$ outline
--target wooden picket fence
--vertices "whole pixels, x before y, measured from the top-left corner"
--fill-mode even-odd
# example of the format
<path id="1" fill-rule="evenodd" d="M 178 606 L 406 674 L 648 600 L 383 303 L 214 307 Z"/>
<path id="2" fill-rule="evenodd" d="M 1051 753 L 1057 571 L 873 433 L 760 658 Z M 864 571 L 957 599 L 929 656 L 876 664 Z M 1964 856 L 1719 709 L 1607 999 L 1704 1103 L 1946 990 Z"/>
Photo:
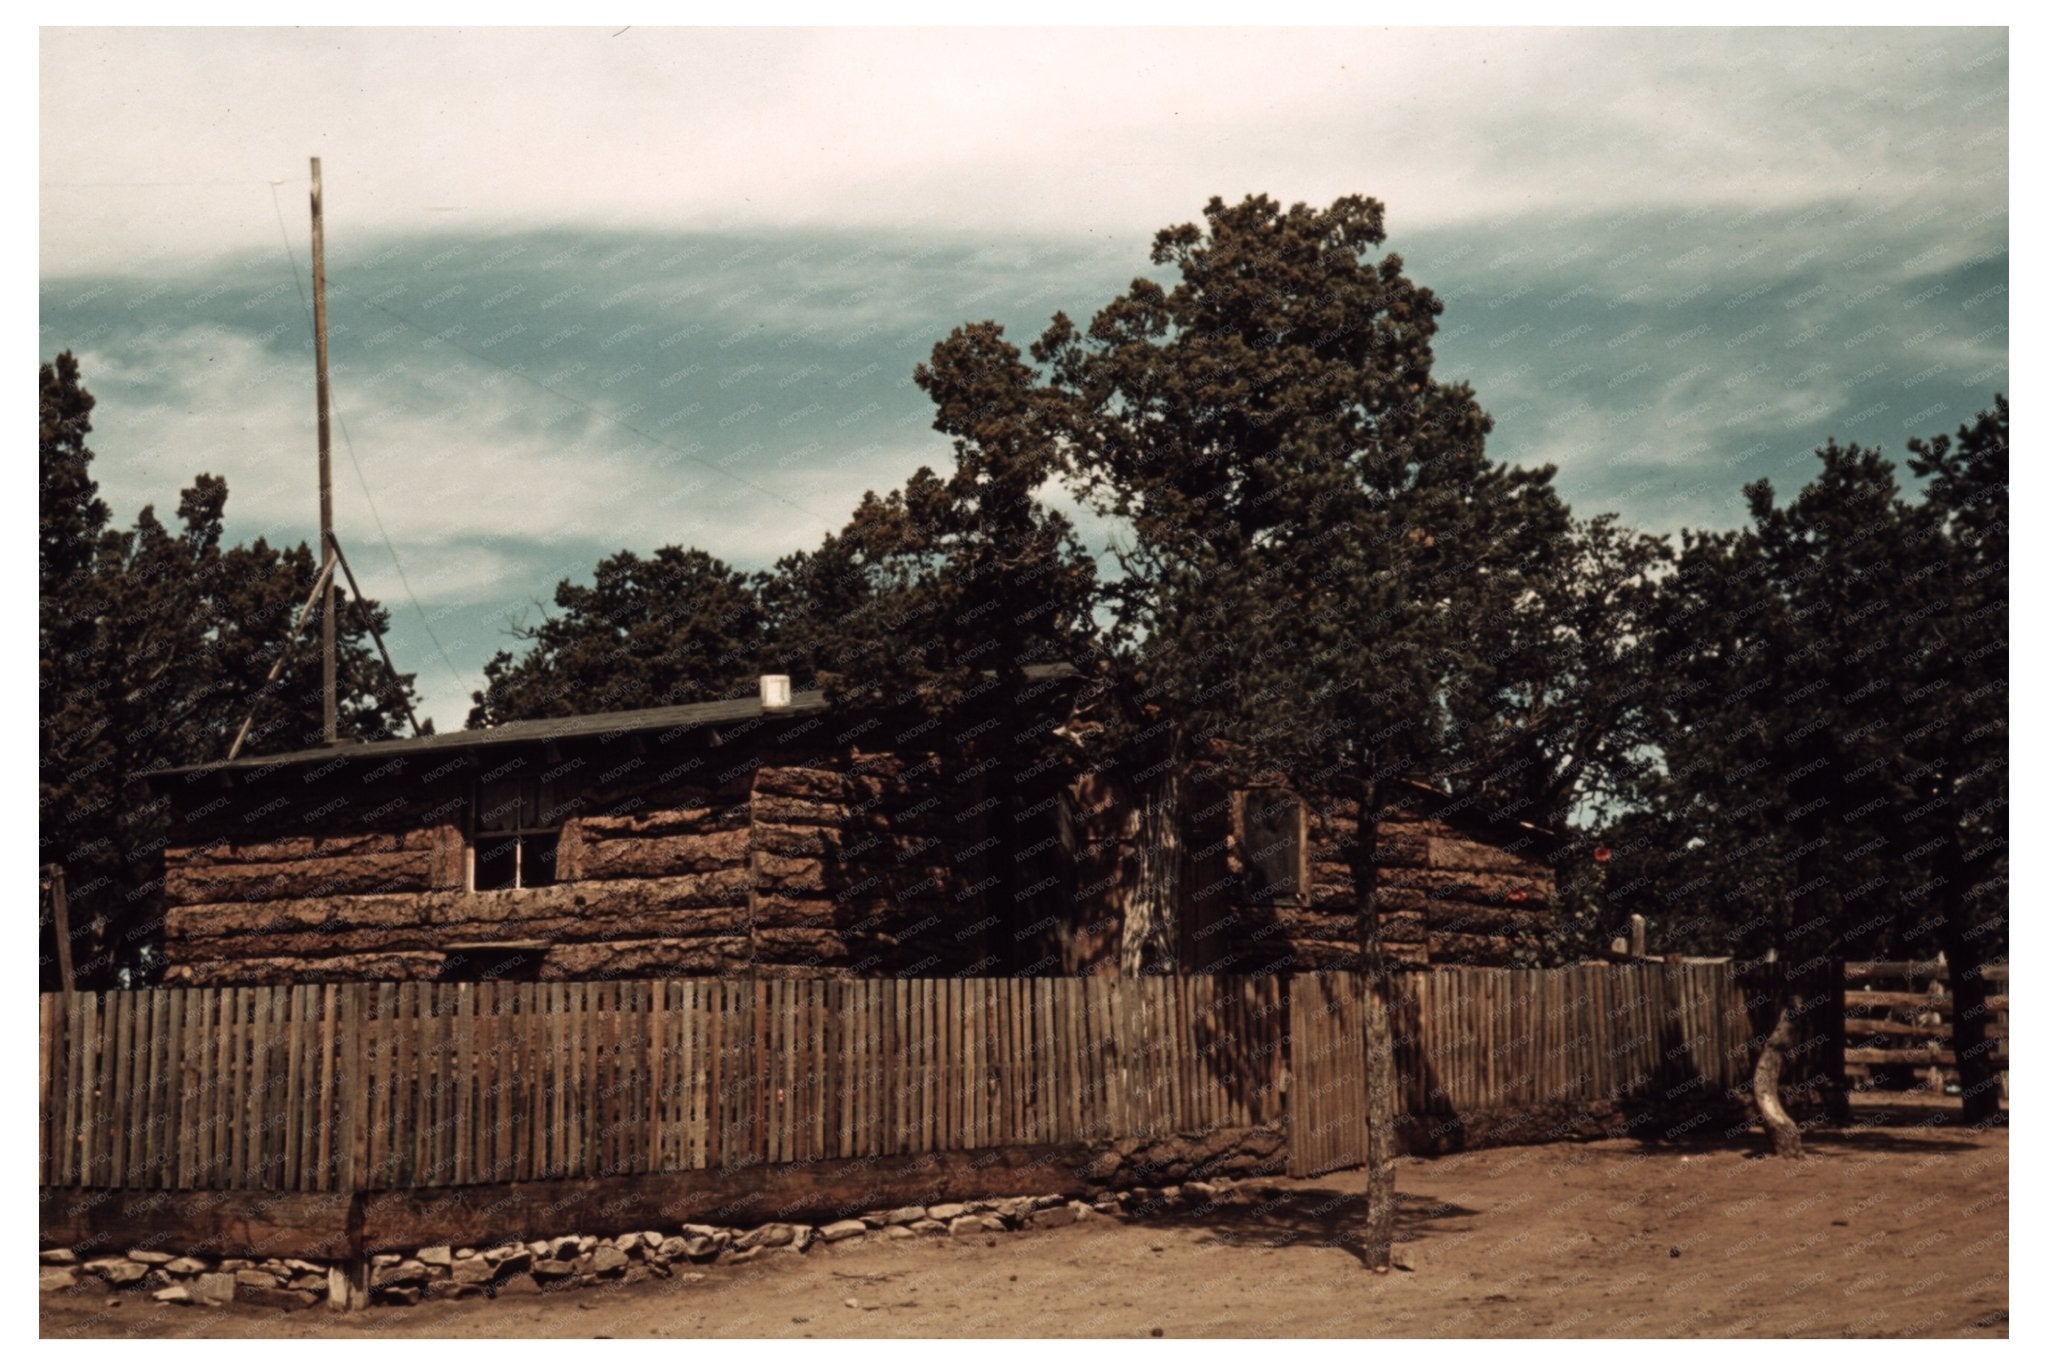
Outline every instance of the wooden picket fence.
<path id="1" fill-rule="evenodd" d="M 1280 982 L 1213 977 L 1164 979 L 793 980 L 347 985 L 180 989 L 41 997 L 42 1183 L 175 1189 L 357 1190 L 601 1176 L 1031 1144 L 1077 1145 L 1112 1136 L 1150 1136 L 1280 1122 Z"/>
<path id="2" fill-rule="evenodd" d="M 1729 963 L 1590 964 L 1549 970 L 1441 969 L 1395 976 L 1389 1005 L 1398 1083 L 1396 1114 L 1424 1123 L 1485 1114 L 1547 1113 L 1602 1104 L 1655 1106 L 1693 1093 L 1717 1097 L 1748 1083 L 1755 1032 L 1747 993 Z M 1290 1173 L 1307 1177 L 1365 1162 L 1364 978 L 1345 972 L 1293 978 L 1289 1107 Z"/>
<path id="3" fill-rule="evenodd" d="M 48 1186 L 183 1190 L 360 1191 L 611 1176 L 1030 1145 L 1064 1146 L 1287 1123 L 1293 1173 L 1315 1174 L 1364 1161 L 1363 978 L 1333 973 L 1289 979 L 1232 977 L 411 983 L 173 989 L 41 997 L 39 1181 Z M 1448 969 L 1397 977 L 1392 1002 L 1401 1111 L 1416 1118 L 1621 1101 L 1741 1084 L 1752 1030 L 1729 966 L 1644 964 L 1535 971 Z"/>

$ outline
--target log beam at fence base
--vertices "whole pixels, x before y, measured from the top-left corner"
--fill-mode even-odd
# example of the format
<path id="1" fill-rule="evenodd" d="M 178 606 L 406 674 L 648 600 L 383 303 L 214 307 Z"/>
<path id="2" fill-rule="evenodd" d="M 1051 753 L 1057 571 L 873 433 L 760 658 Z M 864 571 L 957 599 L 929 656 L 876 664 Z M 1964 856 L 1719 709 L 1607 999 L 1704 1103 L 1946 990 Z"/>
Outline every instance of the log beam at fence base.
<path id="1" fill-rule="evenodd" d="M 1726 1095 L 1707 1095 L 1687 1105 L 1682 1097 L 1627 1102 L 1606 1099 L 1458 1113 L 1450 1116 L 1397 1114 L 1395 1124 L 1396 1147 L 1402 1155 L 1431 1156 L 1495 1147 L 1631 1137 L 1641 1142 L 1723 1140 L 1752 1122 L 1750 1107 Z"/>
<path id="2" fill-rule="evenodd" d="M 607 1178 L 374 1192 L 365 1197 L 363 1251 L 369 1254 L 435 1244 L 478 1245 L 510 1238 L 525 1240 L 568 1232 L 600 1236 L 649 1229 L 669 1229 L 687 1222 L 740 1226 L 779 1221 L 821 1223 L 878 1208 L 1033 1194 L 1079 1195 L 1089 1186 L 1083 1173 L 1093 1155 L 1087 1148 L 1034 1146 L 959 1152 L 937 1152 L 870 1159 L 830 1160 Z"/>
<path id="3" fill-rule="evenodd" d="M 249 1191 L 59 1189 L 44 1187 L 40 1196 L 39 1241 L 43 1249 L 68 1248 L 82 1255 L 117 1254 L 132 1246 L 176 1247 L 182 1253 L 257 1258 L 286 1257 L 330 1261 L 350 1258 L 350 1196 L 338 1193 L 313 1194 Z"/>

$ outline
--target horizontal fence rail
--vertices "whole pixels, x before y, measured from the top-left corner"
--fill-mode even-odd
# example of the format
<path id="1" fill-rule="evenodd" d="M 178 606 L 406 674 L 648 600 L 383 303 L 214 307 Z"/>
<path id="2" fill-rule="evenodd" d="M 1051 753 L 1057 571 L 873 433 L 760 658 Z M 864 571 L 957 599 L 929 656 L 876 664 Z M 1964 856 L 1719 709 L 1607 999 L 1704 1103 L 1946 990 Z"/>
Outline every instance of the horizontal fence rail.
<path id="1" fill-rule="evenodd" d="M 1221 977 L 418 983 L 193 988 L 41 997 L 39 1180 L 48 1186 L 309 1192 L 377 1190 L 726 1169 L 747 1165 L 1171 1136 L 1285 1123 L 1296 1175 L 1361 1164 L 1365 1156 L 1364 977 L 1333 973 L 1282 979 Z M 1442 969 L 1393 977 L 1390 1004 L 1400 1089 L 1395 1110 L 1414 1119 L 1718 1094 L 1746 1083 L 1755 1027 L 1734 971 L 1726 963 L 1603 965 L 1548 970 Z"/>
<path id="2" fill-rule="evenodd" d="M 1844 1037 L 1843 1070 L 1850 1103 L 1878 1109 L 1898 1102 L 1901 1096 L 1961 1108 L 1961 1099 L 1946 1092 L 1960 1074 L 1956 1035 L 1961 1025 L 1947 965 L 1941 960 L 1894 962 L 1850 962 L 1843 964 L 1841 998 Z M 1990 1064 L 2003 1096 L 2009 1056 L 2009 964 L 1997 963 L 1979 969 L 1985 993 L 1981 1005 L 1983 1046 L 1990 1050 Z M 1911 1079 L 1911 1089 L 1884 1088 L 1886 1077 Z"/>

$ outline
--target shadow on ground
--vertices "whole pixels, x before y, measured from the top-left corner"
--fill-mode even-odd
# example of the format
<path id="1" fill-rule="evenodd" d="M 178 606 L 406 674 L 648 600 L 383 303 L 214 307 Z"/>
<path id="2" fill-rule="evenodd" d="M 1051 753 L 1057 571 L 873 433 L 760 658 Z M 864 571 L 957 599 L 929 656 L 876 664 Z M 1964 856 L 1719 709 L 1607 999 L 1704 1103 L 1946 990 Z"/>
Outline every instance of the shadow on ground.
<path id="1" fill-rule="evenodd" d="M 1273 1187 L 1248 1191 L 1245 1203 L 1218 1204 L 1147 1214 L 1144 1226 L 1206 1229 L 1208 1236 L 1197 1239 L 1232 1246 L 1327 1246 L 1342 1249 L 1365 1263 L 1361 1237 L 1365 1208 L 1365 1193 L 1309 1185 L 1297 1187 Z M 1414 1193 L 1396 1193 L 1395 1243 L 1414 1243 L 1430 1235 L 1468 1230 L 1463 1226 L 1447 1226 L 1448 1221 L 1476 1217 L 1478 1210 Z"/>

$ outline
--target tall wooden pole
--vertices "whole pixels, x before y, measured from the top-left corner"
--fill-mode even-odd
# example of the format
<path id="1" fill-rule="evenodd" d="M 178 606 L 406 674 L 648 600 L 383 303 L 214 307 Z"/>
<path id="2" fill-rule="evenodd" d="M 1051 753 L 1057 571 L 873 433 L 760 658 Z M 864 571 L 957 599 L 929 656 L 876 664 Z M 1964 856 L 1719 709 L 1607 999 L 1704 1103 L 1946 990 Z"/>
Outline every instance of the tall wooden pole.
<path id="1" fill-rule="evenodd" d="M 324 569 L 333 553 L 328 360 L 321 174 L 320 158 L 311 158 L 311 235 L 315 338 L 321 564 Z M 327 574 L 321 605 L 323 714 L 324 740 L 330 745 L 338 742 L 336 669 L 335 584 L 331 572 Z"/>

